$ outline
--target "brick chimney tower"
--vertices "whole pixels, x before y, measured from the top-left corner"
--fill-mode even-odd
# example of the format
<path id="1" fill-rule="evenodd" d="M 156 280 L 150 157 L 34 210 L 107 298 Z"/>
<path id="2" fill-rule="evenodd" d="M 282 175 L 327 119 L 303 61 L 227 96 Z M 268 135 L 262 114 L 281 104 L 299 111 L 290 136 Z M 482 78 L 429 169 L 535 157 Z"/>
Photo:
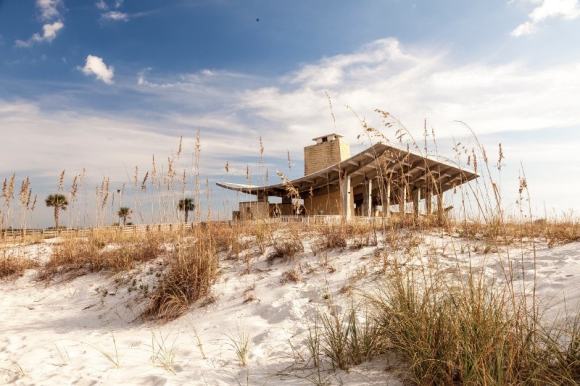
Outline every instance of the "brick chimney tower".
<path id="1" fill-rule="evenodd" d="M 344 141 L 343 136 L 335 133 L 333 133 L 312 139 L 316 142 L 316 144 L 304 147 L 304 174 L 307 175 L 311 174 L 342 161 L 350 158 L 350 145 Z"/>

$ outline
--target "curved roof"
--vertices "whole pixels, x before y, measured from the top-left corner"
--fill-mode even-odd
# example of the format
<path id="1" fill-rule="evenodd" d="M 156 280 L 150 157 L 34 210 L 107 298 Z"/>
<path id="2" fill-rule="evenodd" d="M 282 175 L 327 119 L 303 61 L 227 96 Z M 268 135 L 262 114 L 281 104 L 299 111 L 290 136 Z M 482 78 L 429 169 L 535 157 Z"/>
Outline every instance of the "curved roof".
<path id="1" fill-rule="evenodd" d="M 403 178 L 413 187 L 419 187 L 426 186 L 428 180 L 437 183 L 442 192 L 479 177 L 475 172 L 461 167 L 449 160 L 431 156 L 426 157 L 410 150 L 391 144 L 378 143 L 347 159 L 316 172 L 296 179 L 276 184 L 261 186 L 221 182 L 215 183 L 220 187 L 240 192 L 257 195 L 264 194 L 271 196 L 288 196 L 288 184 L 297 189 L 300 194 L 338 183 L 342 174 L 351 174 L 351 184 L 354 188 L 365 180 L 381 176 L 386 179 L 399 180 Z"/>

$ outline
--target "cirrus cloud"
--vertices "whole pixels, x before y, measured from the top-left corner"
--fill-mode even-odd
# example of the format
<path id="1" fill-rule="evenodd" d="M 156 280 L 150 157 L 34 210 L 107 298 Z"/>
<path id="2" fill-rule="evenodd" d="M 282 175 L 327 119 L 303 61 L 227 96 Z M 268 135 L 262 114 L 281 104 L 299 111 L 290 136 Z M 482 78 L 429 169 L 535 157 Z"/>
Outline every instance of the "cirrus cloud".
<path id="1" fill-rule="evenodd" d="M 118 11 L 109 11 L 107 12 L 106 12 L 101 15 L 102 19 L 112 21 L 128 21 L 130 16 L 126 13 Z"/>

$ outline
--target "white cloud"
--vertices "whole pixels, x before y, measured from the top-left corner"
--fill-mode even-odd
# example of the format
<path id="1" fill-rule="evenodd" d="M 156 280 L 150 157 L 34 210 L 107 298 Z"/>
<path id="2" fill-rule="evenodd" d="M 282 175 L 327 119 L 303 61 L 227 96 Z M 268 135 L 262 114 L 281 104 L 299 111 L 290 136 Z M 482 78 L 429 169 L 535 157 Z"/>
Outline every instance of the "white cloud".
<path id="1" fill-rule="evenodd" d="M 562 175 L 573 175 L 580 164 L 580 154 L 571 149 L 578 144 L 578 135 L 573 139 L 555 136 L 549 141 L 536 139 L 535 133 L 542 130 L 547 138 L 553 129 L 580 128 L 580 110 L 576 101 L 580 91 L 580 61 L 571 61 L 542 67 L 519 62 L 496 64 L 476 62 L 458 65 L 444 54 L 419 50 L 401 44 L 395 39 L 381 39 L 352 52 L 329 57 L 307 64 L 280 78 L 269 79 L 215 70 L 169 77 L 156 77 L 151 68 L 140 71 L 127 102 L 127 113 L 86 111 L 69 101 L 38 107 L 21 104 L 3 108 L 0 100 L 0 126 L 15 134 L 7 153 L 0 152 L 0 165 L 16 165 L 23 170 L 46 167 L 46 159 L 57 160 L 57 155 L 80 143 L 68 160 L 79 158 L 75 165 L 92 170 L 115 169 L 116 174 L 123 178 L 123 171 L 118 170 L 118 163 L 134 165 L 138 159 L 149 160 L 156 147 L 167 149 L 181 135 L 190 139 L 197 129 L 201 129 L 203 173 L 220 172 L 226 160 L 242 170 L 250 158 L 258 155 L 258 137 L 263 137 L 267 157 L 278 157 L 284 164 L 287 149 L 297 161 L 302 158 L 302 147 L 322 133 L 339 131 L 356 147 L 356 136 L 362 132 L 360 123 L 345 106 L 349 106 L 374 127 L 383 128 L 391 139 L 395 129 L 384 128 L 374 109 L 381 108 L 397 116 L 417 138 L 421 138 L 424 117 L 434 127 L 441 145 L 438 151 L 449 154 L 452 138 L 464 139 L 469 133 L 454 120 L 464 120 L 486 141 L 497 146 L 496 140 L 504 143 L 509 164 L 504 175 L 508 190 L 518 191 L 512 178 L 519 167 L 519 161 L 536 166 L 526 172 L 537 203 L 546 202 L 547 206 L 578 207 L 575 195 L 580 183 L 567 181 Z M 82 71 L 112 84 L 114 72 L 100 58 L 90 55 Z M 17 144 L 33 142 L 42 150 L 38 156 L 33 151 L 25 152 Z M 332 97 L 336 126 L 332 123 L 325 91 Z M 102 137 L 122 139 L 118 147 L 108 148 Z M 135 144 L 130 141 L 137 137 L 142 138 L 148 145 Z M 58 133 L 54 140 L 47 139 L 50 132 Z M 273 169 L 269 169 L 271 181 L 275 180 Z M 50 165 L 50 171 L 58 169 L 58 165 Z M 107 101 L 116 96 L 106 94 Z M 189 141 L 184 148 L 193 149 Z M 124 148 L 131 149 L 125 157 Z M 58 138 L 68 138 L 65 144 Z M 553 166 L 536 165 L 545 162 Z M 93 140 L 98 146 L 90 147 Z"/>
<path id="2" fill-rule="evenodd" d="M 64 24 L 60 21 L 56 21 L 56 22 L 43 25 L 43 29 L 42 34 L 38 33 L 33 34 L 31 38 L 25 41 L 19 40 L 16 41 L 16 47 L 29 47 L 37 43 L 48 42 L 52 42 L 57 36 L 59 32 L 64 28 Z"/>
<path id="3" fill-rule="evenodd" d="M 64 26 L 60 11 L 63 5 L 63 0 L 37 0 L 36 5 L 40 13 L 41 20 L 45 22 L 42 28 L 42 33 L 35 33 L 27 40 L 16 40 L 15 45 L 18 47 L 30 47 L 37 43 L 52 42 L 57 36 L 60 30 L 62 30 Z"/>
<path id="4" fill-rule="evenodd" d="M 326 58 L 316 63 L 306 65 L 277 85 L 245 91 L 240 103 L 254 114 L 264 119 L 284 126 L 289 135 L 306 140 L 312 136 L 313 130 L 326 131 L 333 129 L 325 91 L 333 98 L 334 110 L 340 130 L 352 137 L 356 135 L 360 126 L 346 105 L 378 125 L 374 108 L 386 109 L 396 115 L 410 127 L 421 127 L 423 118 L 427 117 L 442 136 L 458 135 L 453 120 L 461 120 L 471 123 L 481 134 L 510 130 L 529 130 L 559 126 L 580 125 L 580 111 L 577 107 L 577 97 L 580 93 L 580 63 L 568 63 L 541 69 L 535 69 L 516 62 L 497 65 L 474 63 L 458 66 L 448 62 L 444 56 L 404 49 L 393 39 L 385 39 L 373 43 L 354 53 Z"/>
<path id="5" fill-rule="evenodd" d="M 100 10 L 105 11 L 110 9 L 112 7 L 104 0 L 98 0 L 95 4 L 96 7 Z M 111 2 L 113 8 L 119 8 L 123 5 L 124 1 L 122 0 L 116 0 Z"/>
<path id="6" fill-rule="evenodd" d="M 549 19 L 562 19 L 571 20 L 580 17 L 580 5 L 578 0 L 534 0 L 530 1 L 535 7 L 528 15 L 529 20 L 517 26 L 511 33 L 513 37 L 518 37 L 534 33 L 537 29 L 538 25 Z"/>
<path id="7" fill-rule="evenodd" d="M 41 19 L 44 21 L 50 21 L 61 17 L 60 13 L 60 9 L 63 5 L 62 0 L 37 0 L 36 5 L 40 12 Z"/>
<path id="8" fill-rule="evenodd" d="M 118 11 L 109 11 L 104 13 L 100 16 L 105 20 L 112 21 L 128 21 L 130 17 L 127 13 L 122 12 Z"/>
<path id="9" fill-rule="evenodd" d="M 328 57 L 305 65 L 278 79 L 245 79 L 243 74 L 229 74 L 215 71 L 211 77 L 201 72 L 184 76 L 153 80 L 153 74 L 148 70 L 139 73 L 137 89 L 153 94 L 149 96 L 163 104 L 163 110 L 173 112 L 165 116 L 167 127 L 201 128 L 203 135 L 221 136 L 236 145 L 230 153 L 220 154 L 226 149 L 206 150 L 217 158 L 256 155 L 256 140 L 260 135 L 265 143 L 266 155 L 284 158 L 289 149 L 293 158 L 301 159 L 302 147 L 322 133 L 339 131 L 359 150 L 363 145 L 355 140 L 362 132 L 360 123 L 347 105 L 372 126 L 382 130 L 389 138 L 394 139 L 396 128 L 386 128 L 374 109 L 379 107 L 398 117 L 418 141 L 422 141 L 423 119 L 427 117 L 429 128 L 435 128 L 441 154 L 453 156 L 451 142 L 458 140 L 467 145 L 471 143 L 469 131 L 455 120 L 467 121 L 491 152 L 497 148 L 497 142 L 503 142 L 509 164 L 502 177 L 506 186 L 505 203 L 513 203 L 517 192 L 517 175 L 520 160 L 534 168 L 526 171 L 536 204 L 546 203 L 547 207 L 578 207 L 574 194 L 562 195 L 562 191 L 576 191 L 580 185 L 560 178 L 564 174 L 574 175 L 580 162 L 580 154 L 568 151 L 574 146 L 579 146 L 577 137 L 573 140 L 548 133 L 564 133 L 571 128 L 580 128 L 580 111 L 577 106 L 577 97 L 580 93 L 580 61 L 570 61 L 544 67 L 511 61 L 500 64 L 475 62 L 459 65 L 454 63 L 443 53 L 418 50 L 401 44 L 395 39 L 380 39 L 354 52 Z M 561 171 L 556 175 L 538 161 L 539 153 Z M 332 120 L 325 92 L 331 95 L 336 124 Z"/>
<path id="10" fill-rule="evenodd" d="M 109 3 L 104 0 L 98 0 L 95 4 L 97 8 L 101 11 L 101 19 L 106 21 L 115 22 L 122 21 L 126 22 L 135 17 L 140 17 L 145 15 L 146 13 L 143 12 L 139 13 L 129 14 L 120 10 L 124 3 L 125 2 L 121 0 L 111 1 Z"/>
<path id="11" fill-rule="evenodd" d="M 95 4 L 95 5 L 97 8 L 98 9 L 104 11 L 108 10 L 109 8 L 107 4 L 104 0 L 98 0 Z"/>
<path id="12" fill-rule="evenodd" d="M 113 84 L 114 70 L 113 66 L 107 66 L 102 58 L 92 55 L 88 55 L 86 59 L 85 65 L 82 69 L 82 72 L 86 75 L 94 75 L 98 79 L 102 81 L 107 84 Z"/>
<path id="13" fill-rule="evenodd" d="M 529 21 L 527 21 L 517 26 L 511 33 L 512 36 L 517 37 L 523 36 L 525 35 L 529 35 L 535 32 L 536 28 L 535 29 L 535 24 Z"/>

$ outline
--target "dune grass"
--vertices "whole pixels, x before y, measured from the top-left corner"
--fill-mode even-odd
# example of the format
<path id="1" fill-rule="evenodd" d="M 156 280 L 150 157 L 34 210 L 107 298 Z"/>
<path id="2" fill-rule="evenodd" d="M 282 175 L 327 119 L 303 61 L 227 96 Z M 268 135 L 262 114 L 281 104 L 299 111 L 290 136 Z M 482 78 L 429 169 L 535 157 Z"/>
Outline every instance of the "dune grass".
<path id="1" fill-rule="evenodd" d="M 158 232 L 149 232 L 125 235 L 119 233 L 98 231 L 85 238 L 71 237 L 64 238 L 61 242 L 55 245 L 51 258 L 40 268 L 38 276 L 40 280 L 49 280 L 54 278 L 58 275 L 63 279 L 70 279 L 88 273 L 104 271 L 115 273 L 129 270 L 139 264 L 159 257 L 164 251 L 164 243 L 172 236 Z"/>
<path id="2" fill-rule="evenodd" d="M 166 258 L 167 266 L 150 298 L 150 303 L 142 315 L 146 319 L 154 319 L 171 320 L 181 315 L 188 310 L 190 305 L 208 294 L 219 273 L 219 261 L 217 253 L 216 236 L 222 232 L 221 228 L 209 226 L 195 231 L 191 241 L 175 244 L 174 248 Z"/>
<path id="3" fill-rule="evenodd" d="M 40 265 L 38 262 L 32 259 L 26 257 L 18 256 L 0 256 L 0 280 L 5 279 L 15 278 L 21 276 L 26 270 L 36 268 Z"/>

